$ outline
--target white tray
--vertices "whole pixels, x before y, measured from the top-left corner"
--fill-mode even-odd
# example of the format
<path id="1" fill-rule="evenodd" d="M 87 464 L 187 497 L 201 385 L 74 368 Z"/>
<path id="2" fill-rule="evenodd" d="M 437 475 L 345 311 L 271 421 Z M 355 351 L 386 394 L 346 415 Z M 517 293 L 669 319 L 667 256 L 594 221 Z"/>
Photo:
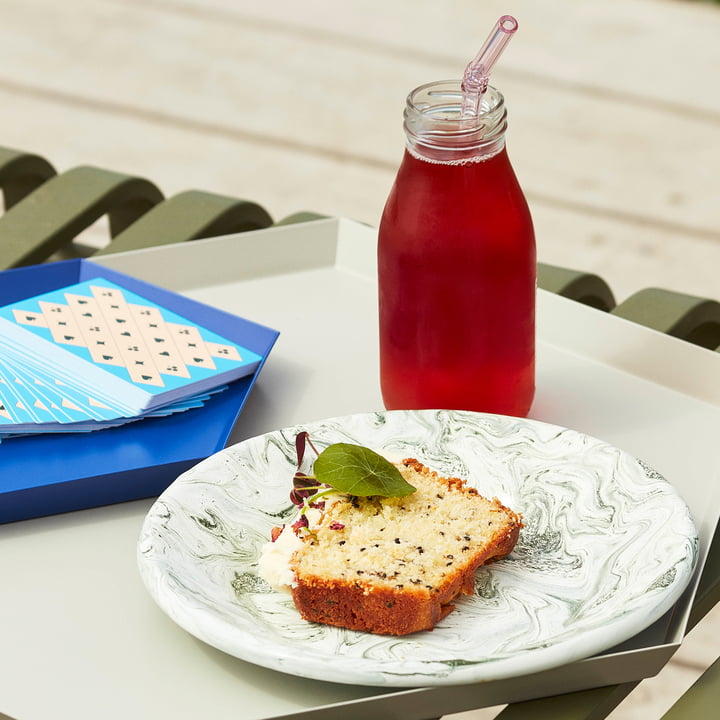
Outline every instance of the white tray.
<path id="1" fill-rule="evenodd" d="M 348 221 L 329 220 L 186 245 L 173 251 L 171 277 L 165 276 L 164 283 L 197 299 L 282 329 L 280 342 L 232 438 L 239 439 L 292 423 L 381 407 L 377 378 L 375 275 L 375 231 Z M 703 561 L 718 515 L 718 502 L 708 503 L 707 489 L 717 485 L 708 474 L 717 473 L 715 444 L 720 422 L 720 356 L 540 290 L 538 317 L 538 393 L 530 416 L 576 429 L 603 439 L 647 461 L 677 487 L 692 510 L 700 531 Z M 652 676 L 667 662 L 682 638 L 695 582 L 674 612 L 614 652 L 523 679 L 452 688 L 383 693 L 343 711 L 345 717 L 381 716 L 400 702 L 403 717 L 416 718 Z M 115 268 L 147 278 L 165 250 L 154 250 L 107 259 Z M 330 717 L 338 709 L 312 712 L 312 717 Z M 197 276 L 200 257 L 206 276 Z M 357 700 L 357 694 L 349 691 L 347 701 Z"/>
<path id="2" fill-rule="evenodd" d="M 100 627 L 107 633 L 102 643 L 80 638 L 70 654 L 62 642 L 63 632 L 26 641 L 32 621 L 19 598 L 6 610 L 16 618 L 5 646 L 20 648 L 3 661 L 5 710 L 26 720 L 52 715 L 57 718 L 194 717 L 211 706 L 215 714 L 254 720 L 283 718 L 364 720 L 370 716 L 417 720 L 488 706 L 648 677 L 661 669 L 681 641 L 696 584 L 720 510 L 720 502 L 707 493 L 719 484 L 716 441 L 720 427 L 720 355 L 542 291 L 538 295 L 538 393 L 530 416 L 596 436 L 646 461 L 675 485 L 693 512 L 700 537 L 700 562 L 694 580 L 674 610 L 644 632 L 610 652 L 557 669 L 514 679 L 459 686 L 397 690 L 332 684 L 285 675 L 234 659 L 195 640 L 165 617 L 146 593 L 126 557 L 134 556 L 137 533 L 150 503 L 136 503 L 114 513 L 108 508 L 81 514 L 83 519 L 111 517 L 91 534 L 120 560 L 110 606 L 101 617 L 96 604 L 109 601 L 98 583 L 87 582 L 78 561 L 64 563 L 63 587 L 49 588 L 48 605 L 60 601 L 52 594 L 73 587 L 86 608 L 58 610 L 53 621 L 87 628 Z M 349 221 L 333 219 L 103 257 L 98 262 L 280 330 L 278 341 L 229 442 L 297 423 L 382 408 L 378 385 L 374 230 Z M 56 520 L 32 521 L 32 531 L 46 530 L 45 542 L 63 543 L 66 553 L 77 552 L 90 536 L 89 523 Z M 6 548 L 16 554 L 9 569 L 39 565 L 40 547 L 30 556 L 33 534 L 18 531 Z M 35 659 L 41 654 L 57 674 L 43 680 L 45 701 L 34 691 Z"/>

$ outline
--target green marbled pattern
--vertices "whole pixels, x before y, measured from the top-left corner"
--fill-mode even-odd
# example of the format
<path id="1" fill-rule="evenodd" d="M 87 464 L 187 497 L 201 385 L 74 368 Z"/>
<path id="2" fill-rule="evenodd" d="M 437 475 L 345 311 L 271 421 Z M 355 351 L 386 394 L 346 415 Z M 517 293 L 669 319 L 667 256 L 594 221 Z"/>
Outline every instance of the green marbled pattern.
<path id="1" fill-rule="evenodd" d="M 345 417 L 289 428 L 252 439 L 222 451 L 182 475 L 156 502 L 145 521 L 138 547 L 139 570 L 150 593 L 164 611 L 191 634 L 220 649 L 254 663 L 301 676 L 364 685 L 415 686 L 497 679 L 546 669 L 605 650 L 625 640 L 660 618 L 676 601 L 690 579 L 697 555 L 697 534 L 686 505 L 666 480 L 644 463 L 596 439 L 562 428 L 530 420 L 455 411 L 397 411 Z M 359 442 L 392 458 L 414 456 L 440 473 L 468 478 L 485 496 L 494 496 L 523 515 L 526 526 L 514 551 L 505 561 L 478 570 L 475 594 L 459 601 L 456 609 L 432 631 L 401 638 L 382 637 L 307 623 L 300 618 L 288 596 L 272 591 L 257 575 L 258 554 L 272 527 L 286 521 L 294 511 L 288 498 L 295 462 L 294 439 L 298 431 L 308 429 L 317 447 L 340 441 Z"/>

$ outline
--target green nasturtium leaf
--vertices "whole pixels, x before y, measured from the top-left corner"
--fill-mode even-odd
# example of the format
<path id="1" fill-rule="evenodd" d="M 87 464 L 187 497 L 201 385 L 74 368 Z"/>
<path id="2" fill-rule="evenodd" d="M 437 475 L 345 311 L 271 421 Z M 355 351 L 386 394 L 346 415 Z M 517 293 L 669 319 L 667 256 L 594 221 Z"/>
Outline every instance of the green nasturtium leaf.
<path id="1" fill-rule="evenodd" d="M 403 497 L 417 490 L 403 478 L 398 468 L 385 458 L 366 447 L 345 443 L 335 443 L 324 449 L 314 461 L 314 474 L 318 482 L 329 485 L 341 492 L 357 496 Z"/>

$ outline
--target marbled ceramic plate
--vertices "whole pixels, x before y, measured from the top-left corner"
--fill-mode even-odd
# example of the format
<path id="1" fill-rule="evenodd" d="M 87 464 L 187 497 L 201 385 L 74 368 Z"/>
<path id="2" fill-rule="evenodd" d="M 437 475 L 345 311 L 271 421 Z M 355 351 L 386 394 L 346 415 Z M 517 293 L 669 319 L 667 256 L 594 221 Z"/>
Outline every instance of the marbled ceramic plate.
<path id="1" fill-rule="evenodd" d="M 186 472 L 160 496 L 145 520 L 138 547 L 140 573 L 152 597 L 177 624 L 207 643 L 246 661 L 295 675 L 350 684 L 401 686 L 449 684 L 519 676 L 587 657 L 626 640 L 661 617 L 674 604 L 689 581 L 697 555 L 697 536 L 688 508 L 666 480 L 642 462 L 605 443 L 573 431 L 535 421 L 455 411 L 396 411 L 343 417 L 269 433 L 225 449 Z M 393 457 L 414 456 L 442 474 L 467 478 L 486 496 L 495 497 L 524 516 L 525 527 L 514 551 L 506 560 L 478 570 L 474 595 L 461 599 L 453 612 L 433 630 L 396 639 L 307 623 L 300 618 L 289 596 L 271 590 L 257 574 L 258 556 L 273 527 L 290 519 L 294 509 L 288 497 L 295 466 L 294 437 L 301 430 L 308 430 L 317 447 L 340 441 L 361 443 Z"/>

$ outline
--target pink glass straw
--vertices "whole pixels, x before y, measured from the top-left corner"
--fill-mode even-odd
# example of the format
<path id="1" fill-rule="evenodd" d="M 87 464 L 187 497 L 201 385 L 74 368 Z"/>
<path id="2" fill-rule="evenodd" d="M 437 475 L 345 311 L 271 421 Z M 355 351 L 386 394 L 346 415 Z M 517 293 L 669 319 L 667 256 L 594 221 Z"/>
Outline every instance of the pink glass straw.
<path id="1" fill-rule="evenodd" d="M 478 114 L 482 97 L 487 89 L 491 70 L 505 47 L 518 28 L 518 22 L 513 16 L 505 15 L 500 17 L 484 44 L 475 57 L 466 67 L 461 86 L 463 94 L 462 110 L 461 111 L 462 117 L 472 117 Z"/>

